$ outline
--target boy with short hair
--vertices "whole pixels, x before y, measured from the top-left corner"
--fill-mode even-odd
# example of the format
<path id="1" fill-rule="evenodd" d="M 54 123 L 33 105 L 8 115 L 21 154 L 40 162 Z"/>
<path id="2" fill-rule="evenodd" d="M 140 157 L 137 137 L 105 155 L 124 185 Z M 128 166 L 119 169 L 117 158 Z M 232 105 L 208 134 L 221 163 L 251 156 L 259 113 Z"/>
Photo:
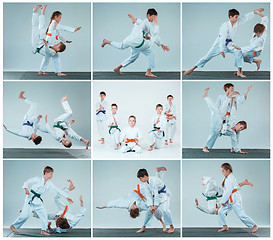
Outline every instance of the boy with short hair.
<path id="1" fill-rule="evenodd" d="M 141 153 L 141 148 L 139 144 L 140 140 L 142 139 L 142 135 L 140 131 L 136 126 L 135 128 L 136 122 L 136 117 L 132 115 L 131 115 L 128 120 L 129 126 L 122 131 L 121 135 L 121 139 L 123 143 L 123 145 L 120 150 L 122 153 L 131 152 Z"/>
<path id="2" fill-rule="evenodd" d="M 152 129 L 149 133 L 149 138 L 150 148 L 147 150 L 152 152 L 153 148 L 158 149 L 160 149 L 162 140 L 163 139 L 165 135 L 166 121 L 164 114 L 162 114 L 163 108 L 164 107 L 160 104 L 157 104 L 155 109 L 157 113 L 157 114 L 152 117 L 152 121 L 153 131 Z"/>
<path id="3" fill-rule="evenodd" d="M 116 115 L 118 108 L 117 104 L 113 103 L 111 106 L 111 111 L 112 113 L 108 120 L 108 124 L 109 132 L 111 140 L 111 146 L 114 146 L 115 148 L 115 150 L 117 150 L 119 149 L 120 141 L 120 133 L 121 131 L 118 125 L 119 120 L 118 122 L 117 113 Z"/>
<path id="4" fill-rule="evenodd" d="M 219 110 L 215 105 L 210 97 L 206 96 L 210 88 L 206 88 L 202 96 L 207 103 L 208 106 L 211 112 L 211 126 L 212 130 L 209 136 L 206 144 L 204 148 L 203 147 L 203 152 L 207 153 L 211 152 L 208 149 L 212 148 L 214 144 L 218 137 L 222 136 L 222 135 L 231 137 L 232 149 L 231 151 L 234 152 L 242 154 L 247 154 L 247 152 L 243 152 L 239 147 L 238 141 L 239 137 L 240 131 L 244 130 L 248 127 L 245 121 L 239 121 L 236 125 L 235 120 L 235 115 L 236 111 L 235 102 L 235 97 L 232 97 L 232 107 L 230 112 L 229 115 L 228 121 L 223 122 L 221 118 L 220 117 Z"/>
<path id="5" fill-rule="evenodd" d="M 239 19 L 239 12 L 235 9 L 230 9 L 228 13 L 229 21 L 222 24 L 219 30 L 219 34 L 214 43 L 212 47 L 206 55 L 198 61 L 194 67 L 186 71 L 183 75 L 187 75 L 193 72 L 197 68 L 201 68 L 209 61 L 213 58 L 221 54 L 224 59 L 225 57 L 225 53 L 230 53 L 235 55 L 235 65 L 238 69 L 236 76 L 244 78 L 247 77 L 242 73 L 243 63 L 243 59 L 242 52 L 234 48 L 232 45 L 234 35 L 239 25 L 248 21 L 254 17 L 254 14 L 259 14 L 257 13 L 261 12 L 265 10 L 261 8 L 248 13 Z"/>
<path id="6" fill-rule="evenodd" d="M 234 45 L 232 46 L 238 50 L 241 50 L 243 55 L 244 61 L 251 64 L 253 61 L 257 66 L 257 72 L 260 68 L 260 65 L 262 61 L 259 59 L 254 58 L 258 57 L 264 49 L 264 45 L 266 40 L 267 34 L 266 29 L 267 31 L 268 17 L 263 14 L 259 12 L 257 14 L 262 18 L 260 23 L 256 24 L 254 28 L 254 32 L 253 36 L 250 40 L 250 45 L 241 48 L 239 47 Z"/>
<path id="7" fill-rule="evenodd" d="M 167 120 L 165 139 L 165 145 L 168 145 L 168 139 L 170 143 L 173 143 L 173 139 L 176 129 L 176 108 L 174 103 L 173 102 L 173 95 L 168 95 L 167 98 L 168 103 L 165 105 L 164 109 L 164 113 L 166 116 L 166 122 Z"/>
<path id="8" fill-rule="evenodd" d="M 39 122 L 42 117 L 42 115 L 37 115 L 37 104 L 30 99 L 24 97 L 25 92 L 21 91 L 18 97 L 18 98 L 22 100 L 26 103 L 30 105 L 30 107 L 24 118 L 21 130 L 17 130 L 9 129 L 3 124 L 4 129 L 8 132 L 10 133 L 33 141 L 35 145 L 39 145 L 42 140 L 42 137 L 36 134 L 38 125 Z"/>
<path id="9" fill-rule="evenodd" d="M 51 235 L 46 232 L 48 221 L 47 212 L 43 204 L 43 199 L 42 201 L 41 195 L 48 191 L 51 191 L 57 194 L 58 192 L 62 196 L 67 199 L 67 201 L 71 204 L 74 202 L 70 199 L 66 193 L 58 189 L 50 180 L 53 176 L 54 171 L 52 167 L 46 166 L 43 170 L 43 177 L 35 177 L 28 180 L 22 185 L 25 190 L 26 198 L 22 209 L 20 215 L 10 227 L 11 231 L 18 233 L 17 229 L 21 227 L 27 220 L 30 216 L 33 211 L 37 213 L 37 214 L 41 220 L 42 224 L 41 231 L 41 235 Z M 29 191 L 29 186 L 31 188 Z"/>
<path id="10" fill-rule="evenodd" d="M 108 106 L 108 104 L 106 100 L 106 94 L 103 90 L 101 93 L 100 91 L 100 102 L 99 100 L 96 104 L 96 114 L 97 124 L 99 132 L 99 134 L 101 138 L 99 141 L 101 141 L 101 144 L 104 144 L 105 142 L 106 124 L 107 117 L 106 112 L 107 114 L 106 110 Z"/>
<path id="11" fill-rule="evenodd" d="M 158 208 L 162 211 L 163 217 L 164 220 L 166 225 L 170 225 L 170 229 L 166 232 L 170 234 L 174 232 L 174 228 L 172 220 L 171 213 L 169 209 L 170 195 L 171 195 L 168 189 L 161 179 L 162 178 L 158 177 L 159 172 L 157 170 L 155 177 L 149 175 L 146 169 L 140 169 L 137 174 L 137 176 L 139 179 L 143 184 L 145 191 L 145 195 L 147 199 L 147 205 L 150 209 L 150 212 L 153 214 L 156 210 Z M 163 166 L 163 171 L 167 171 L 168 170 L 164 167 Z"/>

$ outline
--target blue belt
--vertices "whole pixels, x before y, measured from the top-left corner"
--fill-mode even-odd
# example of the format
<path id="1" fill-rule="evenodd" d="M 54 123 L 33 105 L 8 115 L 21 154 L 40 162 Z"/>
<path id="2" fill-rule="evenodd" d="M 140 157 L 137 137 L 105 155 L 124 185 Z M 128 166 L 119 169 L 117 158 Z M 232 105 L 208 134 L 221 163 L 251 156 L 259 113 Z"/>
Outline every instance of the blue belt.
<path id="1" fill-rule="evenodd" d="M 97 112 L 96 115 L 98 115 L 101 111 L 101 113 L 106 114 L 106 110 L 101 110 Z"/>
<path id="2" fill-rule="evenodd" d="M 225 42 L 226 47 L 230 42 L 233 42 L 232 39 L 226 39 L 226 44 Z"/>
<path id="3" fill-rule="evenodd" d="M 164 185 L 164 186 L 160 191 L 159 189 L 158 194 L 162 193 L 166 193 L 166 185 Z"/>
<path id="4" fill-rule="evenodd" d="M 28 120 L 25 124 L 24 122 L 23 125 L 30 126 L 32 127 L 33 125 L 33 123 L 30 123 Z"/>

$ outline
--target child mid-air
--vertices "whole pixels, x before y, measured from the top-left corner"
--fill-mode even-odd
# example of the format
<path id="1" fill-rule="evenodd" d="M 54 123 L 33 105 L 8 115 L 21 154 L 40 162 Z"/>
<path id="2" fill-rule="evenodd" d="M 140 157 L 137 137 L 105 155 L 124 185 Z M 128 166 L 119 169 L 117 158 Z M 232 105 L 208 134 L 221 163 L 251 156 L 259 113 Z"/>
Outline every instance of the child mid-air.
<path id="1" fill-rule="evenodd" d="M 266 33 L 268 21 L 268 17 L 263 15 L 262 13 L 258 12 L 257 14 L 262 18 L 260 23 L 256 24 L 254 28 L 254 32 L 253 36 L 250 40 L 250 45 L 242 47 L 239 47 L 234 45 L 232 46 L 238 50 L 241 50 L 243 55 L 244 61 L 251 64 L 252 62 L 256 64 L 257 66 L 257 72 L 260 68 L 260 66 L 262 61 L 260 59 L 256 59 L 261 53 L 263 51 L 267 35 L 267 31 Z"/>
<path id="2" fill-rule="evenodd" d="M 214 42 L 212 47 L 207 54 L 203 57 L 189 70 L 185 71 L 184 75 L 187 75 L 193 72 L 196 68 L 201 68 L 208 62 L 213 58 L 221 54 L 224 59 L 226 53 L 232 53 L 235 57 L 235 65 L 238 69 L 236 75 L 239 77 L 246 78 L 242 71 L 243 65 L 243 59 L 242 52 L 236 49 L 232 45 L 233 39 L 236 31 L 239 25 L 253 18 L 254 14 L 258 14 L 265 10 L 261 8 L 249 13 L 239 18 L 239 13 L 236 9 L 232 9 L 228 11 L 229 20 L 221 25 L 218 36 Z"/>
<path id="3" fill-rule="evenodd" d="M 117 104 L 113 103 L 111 106 L 111 110 L 112 114 L 111 115 L 108 119 L 108 125 L 111 142 L 111 146 L 112 146 L 116 147 L 113 149 L 118 150 L 120 145 L 121 145 L 120 140 L 120 133 L 121 131 L 118 125 L 118 118 L 116 113 L 117 113 L 118 108 Z"/>

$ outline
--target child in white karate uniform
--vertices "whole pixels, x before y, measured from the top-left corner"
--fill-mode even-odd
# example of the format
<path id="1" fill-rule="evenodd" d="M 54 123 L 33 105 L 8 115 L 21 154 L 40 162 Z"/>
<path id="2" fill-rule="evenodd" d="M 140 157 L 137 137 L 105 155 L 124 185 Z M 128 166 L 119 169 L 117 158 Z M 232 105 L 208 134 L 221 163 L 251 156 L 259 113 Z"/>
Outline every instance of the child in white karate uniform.
<path id="1" fill-rule="evenodd" d="M 157 104 L 156 106 L 156 110 L 157 114 L 152 117 L 152 121 L 151 121 L 153 129 L 149 132 L 149 140 L 150 148 L 147 150 L 152 152 L 153 148 L 158 149 L 162 148 L 161 147 L 162 139 L 163 139 L 165 135 L 166 121 L 164 114 L 162 114 L 163 108 L 164 107 L 160 104 Z"/>
<path id="2" fill-rule="evenodd" d="M 70 199 L 66 193 L 58 189 L 50 180 L 53 176 L 53 172 L 54 170 L 48 166 L 43 169 L 43 177 L 35 177 L 28 180 L 24 183 L 22 188 L 25 188 L 26 197 L 24 205 L 21 211 L 20 215 L 10 227 L 11 231 L 18 233 L 17 229 L 21 227 L 27 220 L 30 216 L 33 210 L 38 215 L 42 223 L 41 232 L 42 235 L 51 235 L 46 232 L 48 221 L 47 212 L 43 204 L 43 199 L 42 201 L 41 195 L 48 191 L 51 191 L 59 194 L 63 197 L 67 199 L 67 201 L 71 204 L 74 202 Z M 31 190 L 28 188 L 31 187 Z"/>
<path id="3" fill-rule="evenodd" d="M 223 195 L 221 199 L 221 207 L 218 212 L 218 214 L 219 224 L 224 227 L 223 228 L 219 230 L 218 231 L 218 232 L 227 231 L 229 230 L 227 225 L 226 222 L 226 215 L 233 209 L 236 214 L 241 221 L 249 228 L 253 228 L 252 229 L 251 233 L 255 233 L 258 229 L 257 225 L 256 224 L 251 218 L 247 216 L 243 208 L 242 203 L 242 199 L 240 194 L 238 190 L 238 185 L 235 178 L 232 173 L 233 172 L 232 167 L 229 163 L 225 163 L 221 165 L 221 171 L 225 178 L 222 184 L 222 186 L 224 189 Z"/>
<path id="4" fill-rule="evenodd" d="M 170 143 L 173 143 L 173 140 L 176 129 L 176 108 L 174 103 L 173 102 L 173 97 L 172 95 L 168 95 L 167 98 L 168 103 L 165 105 L 164 109 L 164 113 L 166 116 L 167 126 L 166 124 L 165 141 L 165 145 L 168 145 L 168 139 Z"/>
<path id="5" fill-rule="evenodd" d="M 10 129 L 8 128 L 3 124 L 4 129 L 8 132 L 17 136 L 25 138 L 32 141 L 37 145 L 42 141 L 42 137 L 36 134 L 37 131 L 37 127 L 39 122 L 42 117 L 41 115 L 37 115 L 37 106 L 35 102 L 34 102 L 30 99 L 26 98 L 23 96 L 25 92 L 23 91 L 19 94 L 18 98 L 22 100 L 26 103 L 30 105 L 29 109 L 25 116 L 23 121 L 22 128 L 19 130 Z"/>
<path id="6" fill-rule="evenodd" d="M 109 116 L 108 121 L 109 134 L 110 134 L 111 147 L 114 147 L 115 150 L 118 150 L 119 148 L 120 143 L 121 145 L 120 138 L 120 133 L 121 131 L 118 124 L 119 122 L 118 118 L 116 113 L 117 113 L 118 108 L 117 104 L 113 103 L 111 106 L 111 108 L 112 114 Z"/>
<path id="7" fill-rule="evenodd" d="M 258 15 L 261 16 L 261 23 L 256 24 L 254 28 L 254 33 L 253 37 L 250 40 L 250 45 L 242 47 L 241 48 L 237 46 L 234 45 L 232 46 L 238 50 L 241 50 L 243 55 L 244 61 L 251 64 L 253 61 L 257 66 L 257 72 L 260 68 L 260 66 L 262 61 L 260 59 L 256 59 L 261 53 L 263 51 L 267 35 L 267 31 L 268 17 L 259 12 Z"/>
<path id="8" fill-rule="evenodd" d="M 232 104 L 231 109 L 229 113 L 229 116 L 228 121 L 223 122 L 221 118 L 220 119 L 219 109 L 217 109 L 211 98 L 207 96 L 209 89 L 210 88 L 206 88 L 202 96 L 206 102 L 211 112 L 211 128 L 212 130 L 209 136 L 206 144 L 204 148 L 203 147 L 203 152 L 208 153 L 210 153 L 208 149 L 212 148 L 215 142 L 219 136 L 229 136 L 231 139 L 232 148 L 232 152 L 234 152 L 242 154 L 247 154 L 247 152 L 243 152 L 239 147 L 239 137 L 240 131 L 244 130 L 248 127 L 245 121 L 241 121 L 236 124 L 235 121 L 235 117 L 236 109 L 235 104 L 236 98 L 232 96 Z"/>
<path id="9" fill-rule="evenodd" d="M 136 117 L 134 116 L 130 116 L 128 120 L 129 126 L 123 130 L 120 137 L 123 144 L 120 150 L 120 152 L 124 153 L 128 152 L 132 152 L 141 153 L 142 151 L 139 143 L 142 138 L 142 134 L 138 128 L 136 126 L 135 128 L 136 122 Z"/>
<path id="10" fill-rule="evenodd" d="M 161 179 L 163 177 L 158 177 L 158 176 L 161 172 L 156 171 L 156 176 L 154 177 L 149 176 L 149 175 L 146 169 L 140 169 L 137 174 L 137 176 L 139 179 L 143 184 L 145 191 L 145 195 L 147 198 L 147 206 L 149 206 L 151 214 L 152 213 L 154 213 L 158 207 L 162 212 L 163 218 L 165 222 L 165 224 L 170 226 L 170 229 L 166 232 L 170 234 L 174 232 L 174 228 L 172 220 L 171 213 L 169 207 L 170 199 L 170 195 L 171 195 L 168 189 Z M 166 167 L 162 167 L 162 171 L 167 171 Z"/>
<path id="11" fill-rule="evenodd" d="M 108 102 L 104 99 L 106 99 L 106 94 L 103 90 L 101 93 L 100 91 L 100 102 L 99 100 L 96 104 L 96 115 L 97 125 L 100 137 L 101 137 L 99 141 L 101 141 L 101 144 L 104 144 L 105 142 L 106 126 L 107 118 L 107 114 Z"/>
<path id="12" fill-rule="evenodd" d="M 186 71 L 185 71 L 184 75 L 187 75 L 193 72 L 197 68 L 201 68 L 209 61 L 213 58 L 221 54 L 224 59 L 225 57 L 225 53 L 230 53 L 235 55 L 235 65 L 238 69 L 236 75 L 239 77 L 246 78 L 242 71 L 243 65 L 243 57 L 242 52 L 236 49 L 232 45 L 233 39 L 238 26 L 250 20 L 254 17 L 254 14 L 257 14 L 265 9 L 257 9 L 252 12 L 248 13 L 242 17 L 239 17 L 239 12 L 235 9 L 231 9 L 228 13 L 229 21 L 222 24 L 219 30 L 219 34 L 208 53 L 202 58 L 198 61 L 194 67 Z"/>

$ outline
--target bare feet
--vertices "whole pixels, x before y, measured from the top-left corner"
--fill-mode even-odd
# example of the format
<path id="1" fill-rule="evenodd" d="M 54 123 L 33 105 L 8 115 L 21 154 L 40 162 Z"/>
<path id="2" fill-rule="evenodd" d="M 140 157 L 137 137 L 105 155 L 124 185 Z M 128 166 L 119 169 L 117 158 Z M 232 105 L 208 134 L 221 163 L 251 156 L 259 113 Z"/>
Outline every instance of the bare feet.
<path id="1" fill-rule="evenodd" d="M 157 172 L 166 171 L 167 171 L 166 167 L 157 167 L 156 170 Z"/>
<path id="2" fill-rule="evenodd" d="M 168 145 L 168 141 L 166 139 L 165 141 L 165 145 Z"/>
<path id="3" fill-rule="evenodd" d="M 251 187 L 255 186 L 246 179 L 243 181 L 244 186 L 245 185 L 250 185 Z"/>
<path id="4" fill-rule="evenodd" d="M 105 45 L 110 44 L 111 44 L 111 41 L 107 40 L 108 39 L 103 39 L 103 41 L 101 47 L 103 48 Z"/>
<path id="5" fill-rule="evenodd" d="M 173 225 L 170 225 L 170 229 L 166 232 L 169 234 L 172 234 L 174 231 L 175 230 Z"/>
<path id="6" fill-rule="evenodd" d="M 47 75 L 47 73 L 43 72 L 39 71 L 41 72 L 38 72 L 39 77 L 40 76 L 43 75 Z"/>
<path id="7" fill-rule="evenodd" d="M 27 99 L 23 96 L 25 93 L 25 91 L 21 91 L 18 97 L 19 99 L 23 100 Z"/>
<path id="8" fill-rule="evenodd" d="M 147 73 L 146 71 L 145 76 L 148 77 L 157 77 L 157 76 L 151 73 Z"/>
<path id="9" fill-rule="evenodd" d="M 257 66 L 257 72 L 260 68 L 260 67 L 262 60 L 259 59 L 255 61 L 255 62 Z"/>
<path id="10" fill-rule="evenodd" d="M 255 233 L 259 228 L 258 229 L 257 225 L 254 225 L 252 229 L 251 233 Z"/>
<path id="11" fill-rule="evenodd" d="M 66 101 L 66 100 L 68 97 L 69 96 L 65 96 L 59 101 L 63 102 Z"/>
<path id="12" fill-rule="evenodd" d="M 198 66 L 194 66 L 194 67 L 184 72 L 184 74 L 185 76 L 193 72 L 197 67 Z"/>
<path id="13" fill-rule="evenodd" d="M 195 198 L 195 202 L 196 206 L 199 206 L 199 202 L 198 202 L 197 198 Z"/>
<path id="14" fill-rule="evenodd" d="M 68 75 L 60 72 L 56 75 L 59 76 L 66 76 Z"/>
<path id="15" fill-rule="evenodd" d="M 209 88 L 206 88 L 203 93 L 202 96 L 204 98 L 206 98 L 209 90 Z"/>
<path id="16" fill-rule="evenodd" d="M 13 232 L 18 233 L 18 230 L 12 225 L 11 224 L 10 228 Z"/>
<path id="17" fill-rule="evenodd" d="M 89 140 L 82 138 L 81 137 L 81 141 L 86 145 L 86 149 L 87 151 L 90 141 Z"/>
<path id="18" fill-rule="evenodd" d="M 136 232 L 137 233 L 145 232 L 146 228 L 144 225 L 143 227 Z"/>
<path id="19" fill-rule="evenodd" d="M 75 187 L 73 183 L 69 178 L 67 181 L 69 184 L 68 190 L 71 191 L 75 189 Z"/>
<path id="20" fill-rule="evenodd" d="M 40 7 L 41 9 L 42 5 L 37 5 L 33 8 L 33 12 L 36 13 L 37 13 L 37 12 L 39 9 Z"/>
<path id="21" fill-rule="evenodd" d="M 41 231 L 41 235 L 51 236 L 50 235 L 50 234 L 43 230 Z"/>
<path id="22" fill-rule="evenodd" d="M 231 148 L 231 152 L 234 153 L 235 153 L 237 152 L 233 149 L 235 148 Z"/>
<path id="23" fill-rule="evenodd" d="M 241 73 L 238 71 L 233 74 L 237 76 L 237 77 L 246 78 L 246 76 L 242 73 Z"/>
<path id="24" fill-rule="evenodd" d="M 123 67 L 121 65 L 117 67 L 114 69 L 114 73 L 115 72 L 119 74 L 124 75 L 124 73 L 123 73 L 119 70 Z"/>
<path id="25" fill-rule="evenodd" d="M 210 151 L 209 152 L 208 147 L 204 147 L 202 151 L 205 153 L 209 153 Z"/>
<path id="26" fill-rule="evenodd" d="M 100 207 L 95 207 L 98 209 L 103 209 L 107 207 L 108 206 L 104 206 Z"/>
<path id="27" fill-rule="evenodd" d="M 166 232 L 167 230 L 167 228 L 163 219 L 162 217 L 160 220 L 161 224 L 162 222 L 163 232 Z"/>
<path id="28" fill-rule="evenodd" d="M 151 147 L 147 150 L 149 151 L 152 151 L 153 150 L 153 146 L 149 146 Z"/>
<path id="29" fill-rule="evenodd" d="M 76 120 L 71 120 L 69 123 L 69 125 L 72 125 L 75 121 Z"/>
<path id="30" fill-rule="evenodd" d="M 223 227 L 223 228 L 217 231 L 219 232 L 228 231 L 229 229 L 227 225 L 226 225 L 224 226 Z"/>
<path id="31" fill-rule="evenodd" d="M 117 145 L 116 149 L 115 147 L 114 150 L 118 150 L 119 149 Z"/>
<path id="32" fill-rule="evenodd" d="M 41 15 L 45 15 L 45 11 L 47 7 L 47 5 L 46 5 L 42 8 L 41 9 Z"/>
<path id="33" fill-rule="evenodd" d="M 128 16 L 132 21 L 133 25 L 134 24 L 136 23 L 136 19 L 132 16 L 134 15 L 128 14 Z"/>
<path id="34" fill-rule="evenodd" d="M 169 142 L 172 143 L 174 142 L 170 139 Z"/>
<path id="35" fill-rule="evenodd" d="M 105 144 L 104 138 L 101 139 L 101 144 Z"/>

